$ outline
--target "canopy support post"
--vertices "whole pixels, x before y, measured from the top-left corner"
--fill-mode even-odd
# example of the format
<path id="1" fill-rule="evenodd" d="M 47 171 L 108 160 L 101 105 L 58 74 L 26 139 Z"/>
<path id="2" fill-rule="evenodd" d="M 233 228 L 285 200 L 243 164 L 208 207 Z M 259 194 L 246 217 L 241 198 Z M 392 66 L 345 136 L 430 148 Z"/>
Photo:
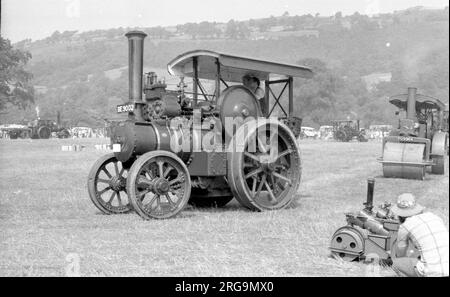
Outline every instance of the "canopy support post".
<path id="1" fill-rule="evenodd" d="M 216 61 L 215 61 L 217 69 L 215 85 L 215 98 L 214 102 L 218 102 L 217 101 L 220 95 L 221 91 L 220 89 L 221 85 L 221 72 L 220 63 L 218 58 L 216 58 Z"/>
<path id="2" fill-rule="evenodd" d="M 197 107 L 198 97 L 198 59 L 197 57 L 193 57 L 194 78 L 193 79 L 193 106 L 191 107 L 195 108 Z"/>
<path id="3" fill-rule="evenodd" d="M 268 78 L 266 81 L 265 79 L 265 88 L 264 105 L 264 109 L 266 109 L 262 111 L 264 116 L 267 118 L 271 115 L 268 114 L 269 109 L 270 97 L 269 89 L 270 91 L 270 83 Z"/>
<path id="4" fill-rule="evenodd" d="M 293 77 L 289 77 L 288 81 L 289 87 L 289 95 L 288 93 L 289 99 L 289 117 L 292 117 L 294 112 L 293 88 Z"/>

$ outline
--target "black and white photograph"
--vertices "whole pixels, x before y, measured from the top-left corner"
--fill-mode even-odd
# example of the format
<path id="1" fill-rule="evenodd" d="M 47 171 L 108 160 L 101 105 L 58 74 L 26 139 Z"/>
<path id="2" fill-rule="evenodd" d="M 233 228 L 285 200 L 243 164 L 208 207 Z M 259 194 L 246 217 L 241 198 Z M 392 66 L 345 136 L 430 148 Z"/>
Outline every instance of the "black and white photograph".
<path id="1" fill-rule="evenodd" d="M 300 278 L 368 277 L 449 277 L 449 4 L 447 0 L 161 0 L 1 0 L 0 73 L 0 277 L 155 277 L 151 284 L 170 295 L 197 296 L 237 293 L 247 296 L 273 296 L 287 289 L 280 282 L 287 279 L 291 286 Z"/>

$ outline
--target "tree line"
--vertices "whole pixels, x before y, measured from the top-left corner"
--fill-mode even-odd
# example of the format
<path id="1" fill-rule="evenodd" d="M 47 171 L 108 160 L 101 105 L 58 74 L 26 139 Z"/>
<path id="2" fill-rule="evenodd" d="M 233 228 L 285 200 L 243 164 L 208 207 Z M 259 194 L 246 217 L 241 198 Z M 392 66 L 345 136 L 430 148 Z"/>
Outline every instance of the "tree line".
<path id="1" fill-rule="evenodd" d="M 298 114 L 304 118 L 304 124 L 311 126 L 324 125 L 337 118 L 358 117 L 368 124 L 390 123 L 393 119 L 393 111 L 387 102 L 388 96 L 404 92 L 408 86 L 418 87 L 420 92 L 448 102 L 449 86 L 448 20 L 444 14 L 449 9 L 427 13 L 391 14 L 375 18 L 357 14 L 345 17 L 338 13 L 330 18 L 317 15 L 293 16 L 286 15 L 242 22 L 230 20 L 219 34 L 217 24 L 206 22 L 176 26 L 178 31 L 191 35 L 196 31 L 196 38 L 207 38 L 216 39 L 206 42 L 199 40 L 189 40 L 153 42 L 152 36 L 163 37 L 165 29 L 161 27 L 152 28 L 145 46 L 144 65 L 148 68 L 165 68 L 167 62 L 184 51 L 201 48 L 240 55 L 311 66 L 317 75 L 311 80 L 298 82 L 295 90 Z M 105 40 L 95 40 L 91 38 L 83 44 L 69 44 L 33 42 L 18 56 L 17 45 L 13 48 L 7 41 L 2 42 L 2 50 L 15 51 L 12 55 L 20 57 L 14 67 L 30 74 L 23 84 L 28 87 L 32 84 L 49 88 L 46 93 L 32 94 L 32 89 L 21 103 L 29 102 L 28 109 L 20 110 L 5 100 L 11 96 L 10 81 L 2 86 L 8 86 L 8 96 L 2 95 L 3 121 L 35 116 L 33 101 L 40 107 L 41 116 L 53 117 L 59 109 L 65 117 L 75 122 L 101 123 L 102 117 L 113 117 L 114 106 L 127 98 L 127 87 L 126 70 L 121 77 L 110 79 L 105 76 L 105 71 L 122 68 L 127 65 L 127 42 L 123 36 L 127 28 L 116 29 L 91 31 L 89 36 L 110 36 Z M 248 40 L 244 29 L 239 26 L 264 30 L 279 24 L 296 28 L 322 27 L 319 38 L 306 37 L 285 37 L 279 40 Z M 379 72 L 392 74 L 392 81 L 377 84 L 375 88 L 369 90 L 362 80 L 363 76 Z M 48 37 L 55 40 L 62 40 L 75 32 L 63 32 Z M 229 40 L 216 40 L 217 35 L 224 32 Z M 343 28 L 344 20 L 356 25 L 348 29 Z M 33 53 L 33 59 L 26 51 Z M 119 32 L 121 38 L 115 38 Z"/>

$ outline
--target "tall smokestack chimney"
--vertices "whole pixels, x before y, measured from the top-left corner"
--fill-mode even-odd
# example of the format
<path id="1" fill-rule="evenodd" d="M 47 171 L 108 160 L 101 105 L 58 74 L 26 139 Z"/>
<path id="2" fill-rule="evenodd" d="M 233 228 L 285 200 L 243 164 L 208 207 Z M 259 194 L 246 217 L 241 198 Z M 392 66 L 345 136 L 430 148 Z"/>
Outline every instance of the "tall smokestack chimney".
<path id="1" fill-rule="evenodd" d="M 142 101 L 143 87 L 143 61 L 144 39 L 148 35 L 141 31 L 130 31 L 124 35 L 128 38 L 129 52 L 129 101 L 136 103 L 135 112 L 134 110 L 135 119 L 139 121 L 143 121 L 142 114 L 142 107 L 143 99 Z"/>
<path id="2" fill-rule="evenodd" d="M 367 192 L 367 199 L 365 204 L 364 202 L 365 208 L 365 210 L 369 211 L 367 212 L 372 212 L 373 207 L 374 189 L 375 183 L 375 179 L 371 178 L 367 180 L 368 185 Z"/>
<path id="3" fill-rule="evenodd" d="M 58 128 L 61 127 L 61 115 L 60 111 L 57 111 L 57 118 L 56 120 Z"/>
<path id="4" fill-rule="evenodd" d="M 412 121 L 417 122 L 416 109 L 416 98 L 417 88 L 410 87 L 408 89 L 407 111 L 407 119 L 414 120 Z"/>

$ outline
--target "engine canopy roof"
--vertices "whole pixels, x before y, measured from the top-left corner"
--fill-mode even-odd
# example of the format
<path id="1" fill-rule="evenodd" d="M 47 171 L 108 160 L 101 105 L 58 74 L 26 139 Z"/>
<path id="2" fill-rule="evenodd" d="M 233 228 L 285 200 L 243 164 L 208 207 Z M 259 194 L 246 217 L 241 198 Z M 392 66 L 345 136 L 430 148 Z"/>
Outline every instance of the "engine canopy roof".
<path id="1" fill-rule="evenodd" d="M 269 79 L 271 74 L 280 76 L 304 78 L 308 79 L 313 77 L 313 73 L 311 69 L 301 66 L 267 61 L 215 52 L 207 50 L 194 50 L 182 54 L 175 58 L 167 64 L 168 72 L 172 75 L 182 77 L 194 77 L 194 71 L 193 62 L 195 57 L 197 58 L 198 68 L 198 78 L 202 79 L 215 80 L 217 72 L 217 66 L 216 61 L 220 62 L 220 76 L 224 81 L 233 82 L 242 82 L 242 77 L 247 74 L 252 74 L 260 80 L 264 81 Z"/>
<path id="2" fill-rule="evenodd" d="M 444 111 L 446 109 L 446 105 L 438 99 L 433 97 L 417 94 L 415 95 L 416 101 L 416 110 L 433 109 L 440 110 Z M 401 95 L 396 95 L 389 98 L 389 102 L 400 109 L 405 110 L 407 109 L 408 94 L 399 94 Z"/>

